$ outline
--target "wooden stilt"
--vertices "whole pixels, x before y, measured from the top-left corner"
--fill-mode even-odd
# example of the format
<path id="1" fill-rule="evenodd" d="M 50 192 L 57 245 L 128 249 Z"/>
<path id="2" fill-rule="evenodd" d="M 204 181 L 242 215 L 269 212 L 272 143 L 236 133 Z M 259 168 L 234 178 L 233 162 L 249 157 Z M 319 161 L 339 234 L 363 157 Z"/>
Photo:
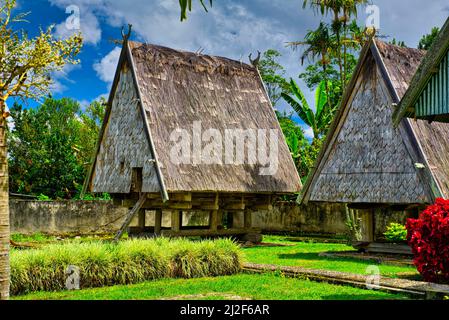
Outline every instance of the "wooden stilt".
<path id="1" fill-rule="evenodd" d="M 223 210 L 218 210 L 217 217 L 218 224 L 217 222 L 218 229 L 223 229 L 223 214 L 224 216 Z"/>
<path id="2" fill-rule="evenodd" d="M 146 211 L 144 209 L 140 209 L 138 215 L 138 224 L 139 232 L 144 232 L 145 227 L 146 223 Z"/>
<path id="3" fill-rule="evenodd" d="M 177 210 L 173 210 L 171 214 L 171 229 L 176 232 L 181 230 L 182 224 L 182 212 Z"/>
<path id="4" fill-rule="evenodd" d="M 252 212 L 249 210 L 245 210 L 244 213 L 244 228 L 246 229 L 250 229 L 252 226 Z"/>
<path id="5" fill-rule="evenodd" d="M 215 231 L 218 229 L 218 210 L 212 210 L 210 214 L 209 224 L 210 230 Z"/>
<path id="6" fill-rule="evenodd" d="M 160 235 L 161 234 L 162 224 L 162 210 L 157 210 L 155 213 L 155 225 L 154 232 L 156 235 Z"/>
<path id="7" fill-rule="evenodd" d="M 146 195 L 145 193 L 140 195 L 140 197 L 138 201 L 135 205 L 130 211 L 124 222 L 122 226 L 115 236 L 114 241 L 118 241 L 123 235 L 123 234 L 128 227 L 135 215 L 137 214 L 144 204 L 147 198 L 147 193 Z"/>

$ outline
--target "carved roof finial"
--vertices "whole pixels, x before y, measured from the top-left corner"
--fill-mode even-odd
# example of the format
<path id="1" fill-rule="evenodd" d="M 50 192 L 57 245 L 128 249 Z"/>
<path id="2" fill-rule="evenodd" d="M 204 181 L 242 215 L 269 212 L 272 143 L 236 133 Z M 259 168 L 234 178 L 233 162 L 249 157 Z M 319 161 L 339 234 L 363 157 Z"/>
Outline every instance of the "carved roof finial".
<path id="1" fill-rule="evenodd" d="M 261 56 L 261 52 L 259 51 L 258 50 L 258 54 L 257 58 L 253 60 L 252 57 L 252 52 L 249 56 L 250 63 L 255 67 L 257 68 L 258 67 Z"/>
<path id="2" fill-rule="evenodd" d="M 121 31 L 123 39 L 124 42 L 128 41 L 131 35 L 132 29 L 132 24 L 128 24 L 128 32 L 126 35 L 124 32 L 125 27 L 123 26 Z"/>

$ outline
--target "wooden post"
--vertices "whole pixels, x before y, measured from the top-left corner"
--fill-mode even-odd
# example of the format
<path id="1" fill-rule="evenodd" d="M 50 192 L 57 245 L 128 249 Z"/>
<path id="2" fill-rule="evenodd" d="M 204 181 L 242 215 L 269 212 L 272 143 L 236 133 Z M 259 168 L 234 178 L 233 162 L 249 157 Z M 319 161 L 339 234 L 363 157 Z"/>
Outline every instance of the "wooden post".
<path id="1" fill-rule="evenodd" d="M 223 210 L 218 210 L 217 215 L 217 223 L 218 229 L 223 229 Z"/>
<path id="2" fill-rule="evenodd" d="M 146 220 L 146 213 L 145 209 L 140 209 L 138 215 L 138 224 L 139 232 L 144 232 L 145 228 Z"/>
<path id="3" fill-rule="evenodd" d="M 156 235 L 160 235 L 161 234 L 162 224 L 162 210 L 157 210 L 155 213 L 155 225 L 154 232 Z"/>
<path id="4" fill-rule="evenodd" d="M 244 211 L 244 228 L 247 229 L 251 229 L 252 225 L 252 214 L 251 210 L 248 210 L 248 209 Z"/>
<path id="5" fill-rule="evenodd" d="M 177 210 L 173 210 L 171 214 L 171 229 L 176 232 L 180 231 L 182 226 L 182 212 Z"/>
<path id="6" fill-rule="evenodd" d="M 211 210 L 209 221 L 209 227 L 211 231 L 217 231 L 218 227 L 218 210 L 213 210 L 212 212 Z"/>
<path id="7" fill-rule="evenodd" d="M 365 211 L 360 210 L 359 212 L 358 210 L 358 216 L 360 217 L 361 221 L 361 225 L 362 241 L 365 242 L 370 242 L 370 243 L 374 242 L 374 210 L 363 210 Z"/>

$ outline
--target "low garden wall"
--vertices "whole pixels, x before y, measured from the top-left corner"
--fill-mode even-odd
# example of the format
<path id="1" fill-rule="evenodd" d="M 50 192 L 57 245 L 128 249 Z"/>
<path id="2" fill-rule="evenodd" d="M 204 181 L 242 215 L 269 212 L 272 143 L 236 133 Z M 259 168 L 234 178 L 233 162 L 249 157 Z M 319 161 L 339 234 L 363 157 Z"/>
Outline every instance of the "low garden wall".
<path id="1" fill-rule="evenodd" d="M 11 233 L 31 234 L 42 233 L 57 235 L 71 233 L 80 234 L 103 233 L 112 233 L 119 229 L 128 211 L 124 208 L 114 206 L 112 201 L 34 201 L 10 200 Z M 344 234 L 346 230 L 345 221 L 345 206 L 337 204 L 310 204 L 306 206 L 300 206 L 293 203 L 278 203 L 272 211 L 262 211 L 254 212 L 253 219 L 253 226 L 267 232 L 282 232 L 286 231 L 319 234 Z M 400 213 L 385 215 L 379 215 L 376 219 L 376 234 L 380 237 L 390 222 L 396 222 L 405 223 L 405 214 Z M 183 225 L 196 225 L 207 224 L 207 215 L 188 213 L 183 216 Z M 163 226 L 170 227 L 170 214 L 163 214 Z M 155 213 L 147 212 L 147 224 L 152 225 Z"/>

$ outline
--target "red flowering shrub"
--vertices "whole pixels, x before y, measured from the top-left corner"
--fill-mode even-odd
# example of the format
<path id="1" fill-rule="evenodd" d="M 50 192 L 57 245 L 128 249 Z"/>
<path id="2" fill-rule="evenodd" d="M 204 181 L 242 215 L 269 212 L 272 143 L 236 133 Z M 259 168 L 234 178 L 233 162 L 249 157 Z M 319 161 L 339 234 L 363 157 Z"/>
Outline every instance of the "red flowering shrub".
<path id="1" fill-rule="evenodd" d="M 414 253 L 414 262 L 418 270 L 427 282 L 449 283 L 449 200 L 437 199 L 435 204 L 430 206 L 424 211 L 420 215 L 418 219 L 408 219 L 406 228 L 408 232 L 407 239 Z"/>

